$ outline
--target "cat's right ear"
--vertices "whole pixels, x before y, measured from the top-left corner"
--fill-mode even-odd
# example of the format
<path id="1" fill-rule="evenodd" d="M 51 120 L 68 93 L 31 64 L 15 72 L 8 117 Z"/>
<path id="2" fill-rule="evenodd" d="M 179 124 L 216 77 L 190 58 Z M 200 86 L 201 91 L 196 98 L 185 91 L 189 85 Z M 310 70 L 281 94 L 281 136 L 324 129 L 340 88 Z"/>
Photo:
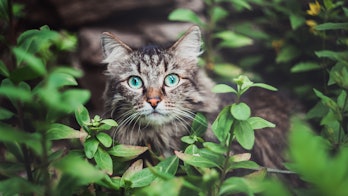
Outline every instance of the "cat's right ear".
<path id="1" fill-rule="evenodd" d="M 115 36 L 111 33 L 107 32 L 103 32 L 105 33 L 102 33 L 101 38 L 102 52 L 103 50 L 104 58 L 103 63 L 111 63 L 121 59 L 128 55 L 132 50 L 132 49 Z"/>

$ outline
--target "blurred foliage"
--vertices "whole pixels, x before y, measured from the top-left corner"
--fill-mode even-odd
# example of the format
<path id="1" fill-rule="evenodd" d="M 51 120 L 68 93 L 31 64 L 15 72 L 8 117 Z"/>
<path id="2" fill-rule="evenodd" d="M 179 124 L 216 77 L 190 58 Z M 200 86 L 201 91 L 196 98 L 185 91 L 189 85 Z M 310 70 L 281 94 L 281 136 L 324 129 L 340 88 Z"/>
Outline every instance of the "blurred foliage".
<path id="1" fill-rule="evenodd" d="M 103 119 L 98 115 L 92 118 L 84 105 L 89 99 L 91 93 L 78 87 L 77 78 L 82 77 L 82 72 L 73 68 L 59 65 L 58 54 L 74 50 L 77 40 L 75 36 L 63 31 L 55 31 L 46 26 L 22 32 L 14 41 L 13 19 L 23 16 L 23 6 L 6 0 L 0 0 L 1 50 L 8 56 L 0 62 L 1 83 L 0 88 L 0 150 L 0 195 L 90 195 L 107 194 L 130 195 L 179 195 L 231 195 L 237 193 L 248 195 L 348 195 L 348 166 L 348 153 L 347 149 L 348 135 L 348 71 L 347 32 L 348 4 L 342 0 L 329 0 L 305 2 L 294 0 L 287 1 L 275 0 L 205 0 L 206 11 L 205 19 L 188 9 L 176 9 L 169 16 L 170 20 L 188 22 L 199 25 L 205 33 L 205 53 L 201 62 L 217 76 L 235 83 L 235 88 L 221 83 L 212 90 L 217 93 L 234 93 L 237 98 L 235 103 L 224 108 L 211 126 L 214 133 L 218 139 L 218 143 L 206 142 L 202 137 L 208 126 L 206 118 L 201 114 L 196 115 L 191 128 L 191 134 L 182 138 L 182 142 L 186 144 L 185 150 L 170 157 L 159 157 L 147 147 L 116 144 L 107 132 L 118 124 L 112 119 Z M 298 115 L 293 117 L 288 151 L 289 161 L 286 165 L 289 170 L 294 172 L 308 185 L 302 188 L 294 189 L 288 184 L 267 177 L 268 169 L 250 160 L 249 153 L 232 155 L 230 146 L 234 140 L 247 150 L 253 147 L 255 138 L 254 130 L 276 125 L 259 117 L 252 117 L 250 107 L 239 98 L 251 88 L 257 87 L 275 91 L 275 87 L 262 83 L 253 83 L 249 78 L 275 83 L 281 81 L 278 86 L 290 89 L 304 102 L 314 106 L 304 118 Z M 245 169 L 254 172 L 245 176 L 231 176 L 230 172 L 237 169 Z M 55 145 L 60 141 L 71 142 L 75 149 L 62 149 Z M 71 127 L 70 119 L 73 114 L 81 130 Z M 144 162 L 142 158 L 146 153 L 152 160 Z"/>

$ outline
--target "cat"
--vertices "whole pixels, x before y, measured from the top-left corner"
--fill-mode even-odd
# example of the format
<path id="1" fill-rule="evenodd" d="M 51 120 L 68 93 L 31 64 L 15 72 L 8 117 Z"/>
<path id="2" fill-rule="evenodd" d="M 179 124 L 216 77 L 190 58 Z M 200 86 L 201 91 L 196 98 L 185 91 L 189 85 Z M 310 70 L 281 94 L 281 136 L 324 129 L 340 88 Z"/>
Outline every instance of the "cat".
<path id="1" fill-rule="evenodd" d="M 107 64 L 106 76 L 107 78 L 106 87 L 104 95 L 106 115 L 116 120 L 119 124 L 114 133 L 115 140 L 119 143 L 133 145 L 149 146 L 153 151 L 165 156 L 173 155 L 174 150 L 182 150 L 181 137 L 189 134 L 190 126 L 194 117 L 197 112 L 203 113 L 213 120 L 226 102 L 230 102 L 234 99 L 226 96 L 222 98 L 210 91 L 215 84 L 207 75 L 204 70 L 197 66 L 198 58 L 201 53 L 201 33 L 199 27 L 193 26 L 169 48 L 161 48 L 157 46 L 148 46 L 136 50 L 132 49 L 111 33 L 103 33 L 101 39 L 103 53 L 105 58 L 103 62 Z M 255 154 L 254 158 L 266 166 L 282 168 L 283 159 L 279 152 L 285 147 L 286 141 L 284 131 L 287 127 L 287 107 L 282 106 L 282 101 L 276 95 L 257 90 L 251 91 L 245 100 L 258 115 L 271 121 L 276 121 L 276 125 L 284 125 L 285 127 L 262 133 L 257 133 L 254 149 Z M 206 131 L 205 140 L 215 141 L 211 131 Z M 280 107 L 285 116 L 278 115 L 276 107 Z M 236 151 L 243 152 L 237 146 Z"/>

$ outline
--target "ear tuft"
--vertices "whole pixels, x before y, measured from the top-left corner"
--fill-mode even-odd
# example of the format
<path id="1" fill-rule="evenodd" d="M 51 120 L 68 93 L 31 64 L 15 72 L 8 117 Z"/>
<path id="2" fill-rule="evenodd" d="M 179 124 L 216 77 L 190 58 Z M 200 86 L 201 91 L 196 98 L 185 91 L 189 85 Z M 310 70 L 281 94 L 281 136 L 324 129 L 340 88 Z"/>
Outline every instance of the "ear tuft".
<path id="1" fill-rule="evenodd" d="M 198 26 L 192 26 L 192 27 L 188 29 L 186 33 L 169 49 L 175 52 L 173 53 L 179 57 L 188 59 L 193 60 L 197 60 L 197 57 L 202 53 L 201 50 L 201 32 Z"/>
<path id="2" fill-rule="evenodd" d="M 128 53 L 132 51 L 132 49 L 115 36 L 111 33 L 107 32 L 103 32 L 101 36 L 101 40 L 102 50 L 104 55 L 104 59 L 103 62 L 106 63 L 111 63 L 125 57 Z"/>

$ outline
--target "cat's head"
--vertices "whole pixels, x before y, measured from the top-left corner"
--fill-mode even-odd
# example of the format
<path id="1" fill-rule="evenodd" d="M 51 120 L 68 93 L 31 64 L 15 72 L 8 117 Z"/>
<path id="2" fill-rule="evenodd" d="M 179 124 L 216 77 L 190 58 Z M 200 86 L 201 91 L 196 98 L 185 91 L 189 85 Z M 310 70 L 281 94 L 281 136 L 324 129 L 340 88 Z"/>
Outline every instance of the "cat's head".
<path id="1" fill-rule="evenodd" d="M 212 105 L 217 103 L 210 103 L 212 82 L 206 76 L 197 66 L 198 58 L 201 52 L 201 34 L 198 26 L 193 26 L 176 42 L 169 48 L 161 48 L 154 46 L 149 46 L 135 50 L 132 49 L 115 36 L 109 33 L 102 33 L 102 44 L 104 56 L 104 62 L 108 64 L 106 75 L 108 77 L 105 95 L 107 111 L 109 110 L 113 118 L 128 121 L 123 123 L 131 123 L 136 121 L 148 125 L 161 125 L 176 120 L 186 123 L 186 119 L 192 119 L 195 112 L 202 111 L 211 110 Z"/>

